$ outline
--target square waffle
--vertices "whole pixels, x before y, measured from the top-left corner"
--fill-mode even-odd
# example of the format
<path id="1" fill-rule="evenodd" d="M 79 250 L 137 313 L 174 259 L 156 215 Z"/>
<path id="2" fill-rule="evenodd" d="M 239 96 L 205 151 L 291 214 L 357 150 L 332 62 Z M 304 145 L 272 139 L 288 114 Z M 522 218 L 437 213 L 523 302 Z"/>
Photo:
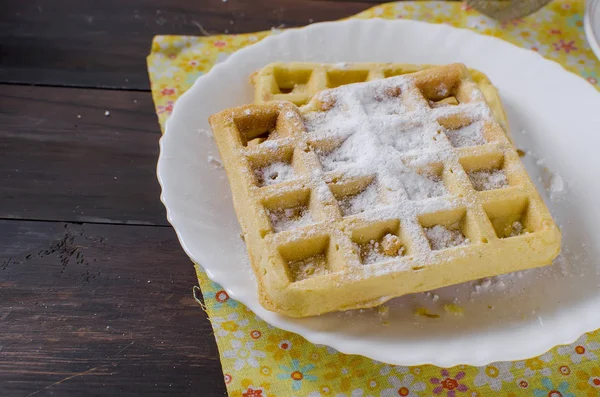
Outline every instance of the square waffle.
<path id="1" fill-rule="evenodd" d="M 251 76 L 251 81 L 255 88 L 254 93 L 254 103 L 259 104 L 274 101 L 289 101 L 299 106 L 306 104 L 317 93 L 326 89 L 339 87 L 343 85 L 368 81 L 412 73 L 429 68 L 435 65 L 400 64 L 394 63 L 340 63 L 332 64 L 297 62 L 286 63 L 278 62 L 266 66 Z M 489 105 L 496 120 L 510 138 L 507 118 L 497 90 L 485 74 L 475 69 L 469 69 L 470 77 L 477 85 Z"/>
<path id="2" fill-rule="evenodd" d="M 527 174 L 517 154 L 464 64 L 453 64 L 373 81 L 346 85 L 316 93 L 302 108 L 286 101 L 249 105 L 225 110 L 209 118 L 230 183 L 232 195 L 258 285 L 260 303 L 267 309 L 298 318 L 333 311 L 376 306 L 394 297 L 514 271 L 546 265 L 560 252 L 561 234 Z"/>

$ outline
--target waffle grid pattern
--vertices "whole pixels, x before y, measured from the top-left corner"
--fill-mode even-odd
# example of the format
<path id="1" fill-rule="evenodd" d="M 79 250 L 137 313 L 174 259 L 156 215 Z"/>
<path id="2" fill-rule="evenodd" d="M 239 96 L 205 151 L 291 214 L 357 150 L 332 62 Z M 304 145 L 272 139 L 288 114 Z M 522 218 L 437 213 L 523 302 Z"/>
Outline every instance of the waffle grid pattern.
<path id="1" fill-rule="evenodd" d="M 423 123 L 434 124 L 438 131 L 434 151 L 423 156 L 412 152 L 401 156 L 404 163 L 419 165 L 415 169 L 443 185 L 447 194 L 415 201 L 406 189 L 391 190 L 382 185 L 378 174 L 323 169 L 323 156 L 339 146 L 341 140 L 316 131 L 308 131 L 303 120 L 316 112 L 328 112 L 332 107 L 346 104 L 328 102 L 327 95 L 316 95 L 301 110 L 287 101 L 229 109 L 210 118 L 215 135 L 232 187 L 235 204 L 258 282 L 261 302 L 266 308 L 293 316 L 308 316 L 335 310 L 375 306 L 392 297 L 550 263 L 560 248 L 560 234 L 544 204 L 526 173 L 514 148 L 499 125 L 490 117 L 474 120 L 469 108 L 488 105 L 464 66 L 450 65 L 420 71 L 411 75 L 409 87 L 388 92 L 391 100 L 398 100 L 411 112 L 426 110 L 428 117 Z M 372 241 L 379 242 L 387 235 L 397 236 L 403 248 L 397 256 L 390 256 L 371 264 L 364 264 L 362 252 Z M 476 191 L 468 174 L 482 170 L 501 170 L 506 176 L 508 186 L 498 189 Z M 455 147 L 446 135 L 474 123 L 481 122 L 485 143 L 477 146 Z M 468 244 L 435 250 L 425 231 L 437 225 L 465 237 Z M 291 165 L 294 174 L 283 181 L 263 186 L 255 172 L 276 162 Z M 374 201 L 362 212 L 345 209 L 349 200 L 374 186 L 376 190 Z M 454 97 L 458 105 L 436 106 Z M 452 88 L 440 96 L 440 85 Z M 516 222 L 523 227 L 517 234 L 512 226 Z M 364 114 L 365 119 L 376 120 L 378 115 Z"/>
<path id="2" fill-rule="evenodd" d="M 324 90 L 349 84 L 370 81 L 418 72 L 436 66 L 432 65 L 405 64 L 395 63 L 344 63 L 330 64 L 299 62 L 291 63 L 272 63 L 252 75 L 251 80 L 255 88 L 254 93 L 254 104 L 260 104 L 275 101 L 288 101 L 300 106 L 305 105 L 316 94 Z M 507 119 L 498 92 L 489 79 L 484 73 L 474 69 L 469 69 L 470 76 L 483 94 L 493 113 L 496 120 L 510 137 Z"/>

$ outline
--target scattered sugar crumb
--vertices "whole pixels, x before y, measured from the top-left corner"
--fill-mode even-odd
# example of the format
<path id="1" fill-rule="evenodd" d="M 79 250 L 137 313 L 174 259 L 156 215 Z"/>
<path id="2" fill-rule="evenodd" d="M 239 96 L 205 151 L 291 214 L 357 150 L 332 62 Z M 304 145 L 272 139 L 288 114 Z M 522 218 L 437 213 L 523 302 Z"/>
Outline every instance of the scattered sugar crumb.
<path id="1" fill-rule="evenodd" d="M 516 273 L 512 273 L 508 275 L 500 276 L 488 277 L 478 280 L 472 282 L 471 285 L 472 286 L 471 293 L 472 296 L 482 293 L 497 292 L 501 292 L 506 290 L 506 284 L 504 280 L 507 276 L 512 278 L 515 274 L 519 278 L 521 278 L 523 272 L 518 272 Z"/>
<path id="2" fill-rule="evenodd" d="M 504 188 L 508 186 L 508 182 L 504 171 L 500 169 L 493 170 L 483 170 L 467 173 L 475 189 L 479 191 L 484 191 L 496 189 Z"/>
<path id="3" fill-rule="evenodd" d="M 300 206 L 291 208 L 272 210 L 267 210 L 273 227 L 276 232 L 288 230 L 308 225 L 314 223 L 307 206 Z"/>
<path id="4" fill-rule="evenodd" d="M 539 168 L 541 176 L 538 176 L 537 180 L 541 183 L 552 201 L 558 201 L 563 198 L 567 190 L 567 185 L 561 176 L 557 173 L 550 170 L 546 165 L 546 160 L 537 156 L 537 154 L 528 149 L 527 154 L 532 156 L 535 161 L 535 163 Z"/>
<path id="5" fill-rule="evenodd" d="M 444 306 L 444 310 L 448 313 L 454 314 L 457 315 L 462 315 L 463 313 L 463 309 L 459 306 L 455 304 L 445 304 Z"/>
<path id="6" fill-rule="evenodd" d="M 514 221 L 509 227 L 509 233 L 507 233 L 508 238 L 509 237 L 514 237 L 520 235 L 524 233 L 524 228 L 521 222 L 517 221 Z"/>
<path id="7" fill-rule="evenodd" d="M 109 117 L 110 115 L 110 111 L 106 110 L 104 114 L 105 117 Z"/>
<path id="8" fill-rule="evenodd" d="M 202 128 L 198 128 L 197 131 L 212 139 L 214 136 L 211 130 Z"/>
<path id="9" fill-rule="evenodd" d="M 429 312 L 428 309 L 427 309 L 423 307 L 416 308 L 415 315 L 428 318 L 437 319 L 441 317 L 437 314 Z"/>
<path id="10" fill-rule="evenodd" d="M 252 113 L 253 112 L 249 109 L 245 109 L 244 112 L 245 115 L 251 115 Z"/>
<path id="11" fill-rule="evenodd" d="M 377 315 L 380 321 L 383 325 L 389 325 L 389 307 L 387 306 L 382 305 L 377 308 Z"/>
<path id="12" fill-rule="evenodd" d="M 288 163 L 280 162 L 276 162 L 264 167 L 255 169 L 254 173 L 257 179 L 259 186 L 267 186 L 287 181 L 293 179 L 295 175 L 293 167 Z"/>
<path id="13" fill-rule="evenodd" d="M 483 135 L 483 122 L 475 122 L 459 129 L 449 130 L 445 130 L 446 135 L 454 147 L 462 147 L 482 145 L 486 143 L 486 141 Z"/>
<path id="14" fill-rule="evenodd" d="M 468 244 L 470 242 L 468 238 L 467 239 L 459 229 L 449 229 L 441 225 L 435 225 L 435 226 L 424 229 L 431 246 L 432 250 L 437 250 L 449 248 Z"/>
<path id="15" fill-rule="evenodd" d="M 82 117 L 79 113 L 77 116 L 78 119 L 81 119 Z"/>
<path id="16" fill-rule="evenodd" d="M 222 161 L 217 158 L 213 156 L 209 155 L 207 158 L 209 164 L 213 166 L 213 168 L 218 169 L 224 168 L 223 167 Z"/>
<path id="17" fill-rule="evenodd" d="M 550 183 L 550 187 L 549 189 L 551 194 L 554 193 L 554 194 L 563 192 L 564 190 L 564 182 L 561 176 L 553 172 Z"/>
<path id="18" fill-rule="evenodd" d="M 382 238 L 381 243 L 381 249 L 383 253 L 387 256 L 396 256 L 402 253 L 403 248 L 399 237 L 395 235 L 388 233 Z"/>
<path id="19" fill-rule="evenodd" d="M 378 191 L 375 183 L 371 183 L 370 185 L 358 194 L 346 197 L 339 201 L 341 211 L 343 216 L 346 216 L 358 214 L 374 208 L 377 204 L 378 196 Z"/>
<path id="20" fill-rule="evenodd" d="M 318 254 L 302 260 L 294 261 L 288 263 L 288 267 L 294 281 L 300 281 L 309 278 L 329 273 L 329 270 L 327 266 L 327 260 L 324 254 Z"/>
<path id="21" fill-rule="evenodd" d="M 429 291 L 425 293 L 426 297 L 430 298 L 432 301 L 437 302 L 439 299 L 439 295 L 434 293 L 430 291 Z"/>

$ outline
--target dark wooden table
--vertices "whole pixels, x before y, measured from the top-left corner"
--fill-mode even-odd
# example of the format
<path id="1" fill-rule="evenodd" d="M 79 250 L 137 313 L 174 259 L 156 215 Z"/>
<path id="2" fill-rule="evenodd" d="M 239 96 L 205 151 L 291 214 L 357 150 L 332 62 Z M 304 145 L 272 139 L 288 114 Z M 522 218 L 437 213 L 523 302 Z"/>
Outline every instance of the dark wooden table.
<path id="1" fill-rule="evenodd" d="M 154 174 L 160 133 L 149 90 L 145 61 L 154 34 L 202 34 L 199 27 L 210 33 L 234 33 L 255 31 L 283 25 L 294 26 L 348 16 L 374 5 L 379 1 L 285 0 L 70 0 L 0 0 L 0 396 L 61 396 L 170 395 L 222 396 L 226 392 L 211 325 L 191 294 L 196 282 L 193 266 L 180 247 L 159 200 L 159 187 Z"/>

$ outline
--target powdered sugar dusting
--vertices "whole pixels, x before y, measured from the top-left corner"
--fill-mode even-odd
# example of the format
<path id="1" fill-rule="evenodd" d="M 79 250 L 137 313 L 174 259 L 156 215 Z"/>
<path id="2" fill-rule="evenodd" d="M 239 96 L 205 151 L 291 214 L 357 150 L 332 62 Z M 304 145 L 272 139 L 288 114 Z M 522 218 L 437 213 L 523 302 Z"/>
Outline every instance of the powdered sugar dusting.
<path id="1" fill-rule="evenodd" d="M 316 150 L 324 172 L 335 171 L 351 174 L 376 175 L 379 186 L 391 195 L 390 202 L 404 202 L 408 200 L 421 200 L 448 194 L 440 177 L 424 174 L 406 162 L 407 156 L 419 156 L 433 163 L 438 163 L 448 156 L 453 156 L 450 143 L 441 133 L 442 128 L 437 122 L 437 118 L 461 114 L 478 121 L 490 116 L 488 108 L 482 103 L 468 103 L 434 109 L 429 108 L 427 103 L 411 96 L 415 89 L 413 80 L 408 76 L 399 76 L 381 80 L 343 86 L 317 94 L 316 98 L 324 111 L 304 112 L 305 125 L 311 139 L 316 141 L 327 139 L 341 142 L 332 150 L 320 149 L 318 143 Z M 471 142 L 485 143 L 480 128 L 465 128 L 458 131 L 464 139 L 472 135 Z"/>
<path id="2" fill-rule="evenodd" d="M 453 147 L 464 147 L 482 145 L 486 143 L 483 133 L 483 122 L 475 122 L 459 129 L 447 130 L 445 132 Z"/>
<path id="3" fill-rule="evenodd" d="M 412 177 L 404 182 L 404 187 L 410 200 L 423 200 L 425 199 L 444 195 L 448 193 L 447 189 L 443 185 L 441 177 L 435 175 L 424 173 L 426 174 L 417 174 L 419 173 L 410 176 Z"/>
<path id="4" fill-rule="evenodd" d="M 287 264 L 294 281 L 300 281 L 312 277 L 329 273 L 329 269 L 327 267 L 327 260 L 324 254 L 318 254 L 302 260 L 294 261 Z"/>
<path id="5" fill-rule="evenodd" d="M 207 158 L 208 163 L 214 168 L 217 169 L 221 169 L 223 168 L 223 164 L 220 159 L 217 158 L 213 156 L 209 155 Z"/>
<path id="6" fill-rule="evenodd" d="M 499 169 L 494 170 L 483 170 L 467 173 L 475 189 L 479 191 L 483 191 L 504 188 L 508 186 L 508 182 L 504 171 Z"/>
<path id="7" fill-rule="evenodd" d="M 470 242 L 459 229 L 449 229 L 441 225 L 435 225 L 435 226 L 424 229 L 432 249 L 437 250 L 449 248 L 468 244 Z"/>
<path id="8" fill-rule="evenodd" d="M 293 179 L 295 175 L 293 168 L 290 164 L 282 162 L 276 162 L 264 167 L 255 169 L 254 173 L 257 179 L 259 186 L 267 186 L 287 181 Z"/>
<path id="9" fill-rule="evenodd" d="M 341 211 L 344 216 L 352 215 L 361 213 L 375 207 L 378 199 L 377 184 L 372 183 L 358 194 L 346 197 L 339 201 Z"/>
<path id="10" fill-rule="evenodd" d="M 282 209 L 268 210 L 268 214 L 274 229 L 277 232 L 294 229 L 314 223 L 310 212 L 306 206 L 302 207 L 297 207 Z"/>
<path id="11" fill-rule="evenodd" d="M 391 234 L 387 234 L 380 240 L 372 240 L 367 243 L 359 245 L 359 253 L 362 263 L 366 265 L 388 260 L 403 255 L 405 250 L 404 246 L 401 244 L 400 239 L 396 236 Z"/>

